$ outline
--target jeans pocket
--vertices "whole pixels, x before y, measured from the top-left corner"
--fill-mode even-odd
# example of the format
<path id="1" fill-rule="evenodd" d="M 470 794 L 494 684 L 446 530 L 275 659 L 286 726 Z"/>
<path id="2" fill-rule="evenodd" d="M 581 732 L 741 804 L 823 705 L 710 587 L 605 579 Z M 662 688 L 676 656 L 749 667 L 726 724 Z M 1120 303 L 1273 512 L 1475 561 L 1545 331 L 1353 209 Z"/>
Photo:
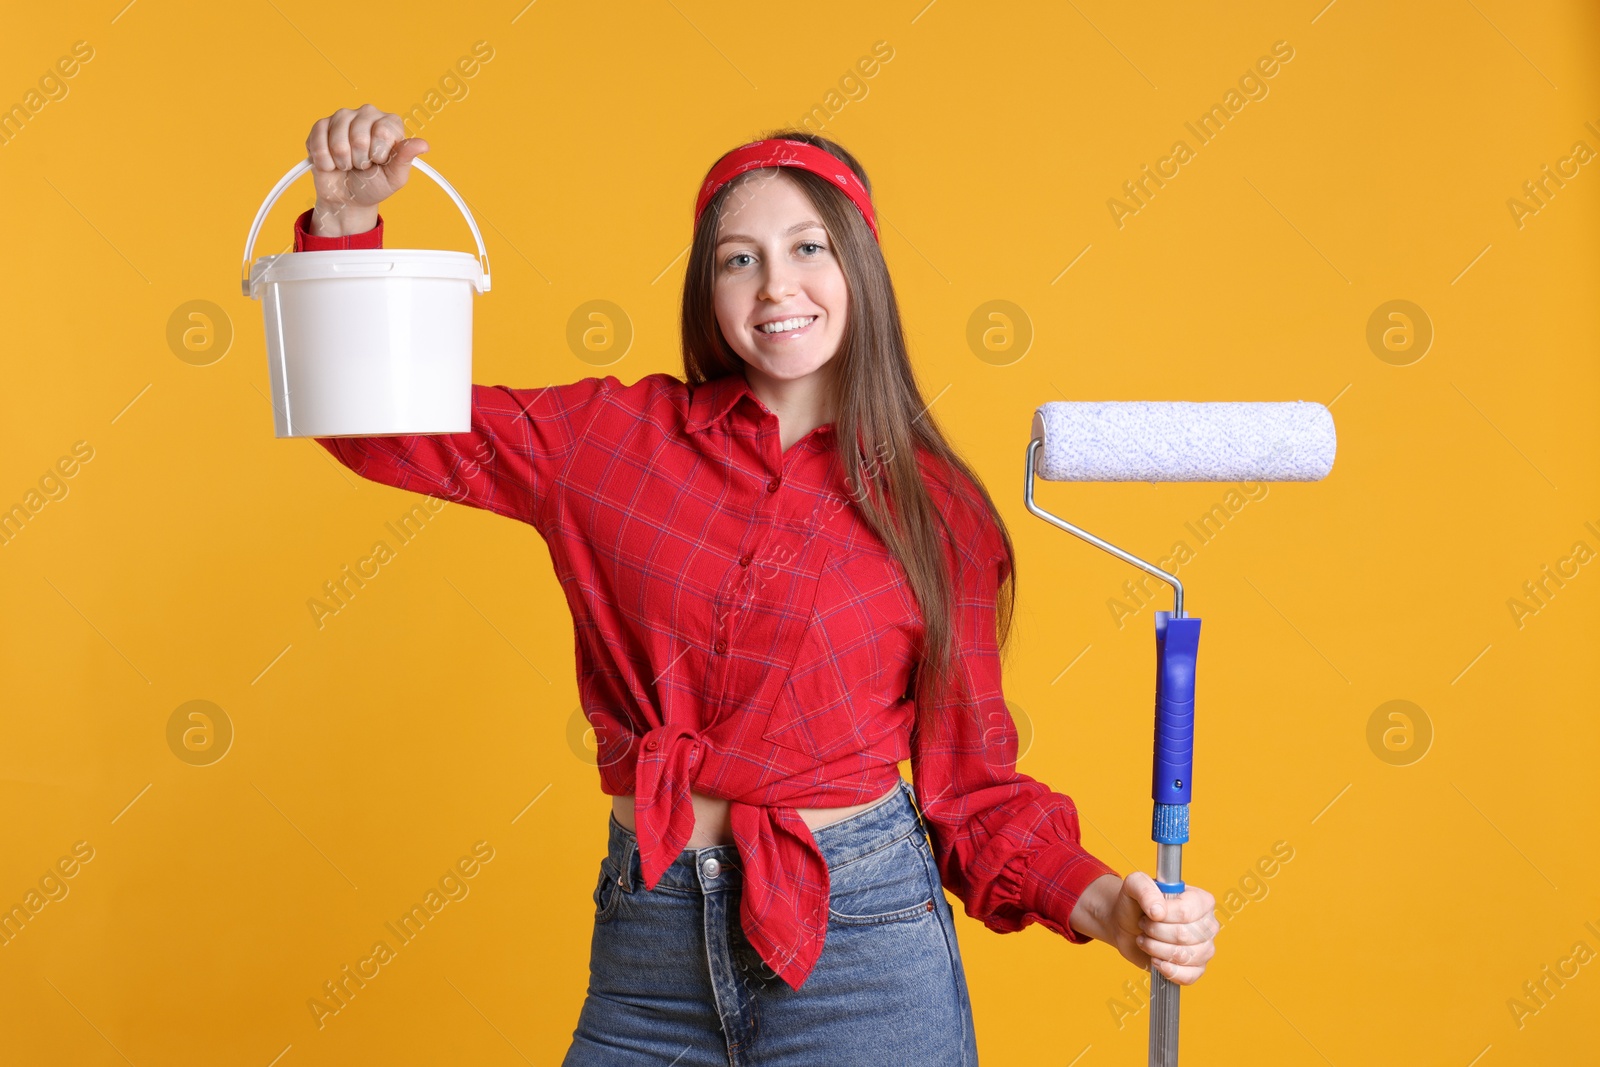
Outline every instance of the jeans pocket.
<path id="1" fill-rule="evenodd" d="M 830 869 L 829 923 L 838 926 L 861 926 L 933 919 L 936 905 L 935 893 L 924 857 L 925 845 L 919 831 L 913 831 L 894 843 Z"/>
<path id="2" fill-rule="evenodd" d="M 595 923 L 599 925 L 610 921 L 615 915 L 621 900 L 626 894 L 619 883 L 619 877 L 611 856 L 607 855 L 601 862 L 599 880 L 592 895 L 595 906 Z"/>

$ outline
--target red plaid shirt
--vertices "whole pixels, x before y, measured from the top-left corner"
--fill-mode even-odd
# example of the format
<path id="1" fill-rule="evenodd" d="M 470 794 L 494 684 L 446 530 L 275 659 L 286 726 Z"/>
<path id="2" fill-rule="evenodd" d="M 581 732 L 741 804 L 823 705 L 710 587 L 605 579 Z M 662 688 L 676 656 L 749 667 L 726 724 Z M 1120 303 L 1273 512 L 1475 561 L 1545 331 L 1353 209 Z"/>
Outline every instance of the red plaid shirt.
<path id="1" fill-rule="evenodd" d="M 642 872 L 649 889 L 686 845 L 695 823 L 690 790 L 730 800 L 731 827 L 745 872 L 740 921 L 754 948 L 791 987 L 799 988 L 822 952 L 828 921 L 829 871 L 796 807 L 848 806 L 881 797 L 899 778 L 898 762 L 911 759 L 914 793 L 930 830 L 943 882 L 989 928 L 1007 933 L 1037 921 L 1076 944 L 1091 940 L 1071 929 L 1067 919 L 1084 887 L 1112 869 L 1083 849 L 1074 801 L 1015 769 L 1018 735 L 1002 695 L 995 593 L 1008 572 L 1002 539 L 976 494 L 954 492 L 924 464 L 936 502 L 959 535 L 946 551 L 957 578 L 959 654 L 953 688 L 935 713 L 955 720 L 935 741 L 913 732 L 914 702 L 906 696 L 923 622 L 903 568 L 859 515 L 832 451 L 832 424 L 818 427 L 783 451 L 778 421 L 737 374 L 691 389 L 672 375 L 656 372 L 628 386 L 612 375 L 535 389 L 473 385 L 472 430 L 456 434 L 317 439 L 340 461 L 367 479 L 485 509 L 534 525 L 545 541 L 574 618 L 580 701 L 596 732 L 602 790 L 611 795 L 635 793 Z M 296 251 L 380 246 L 382 228 L 337 239 L 310 236 L 308 212 L 296 221 Z"/>

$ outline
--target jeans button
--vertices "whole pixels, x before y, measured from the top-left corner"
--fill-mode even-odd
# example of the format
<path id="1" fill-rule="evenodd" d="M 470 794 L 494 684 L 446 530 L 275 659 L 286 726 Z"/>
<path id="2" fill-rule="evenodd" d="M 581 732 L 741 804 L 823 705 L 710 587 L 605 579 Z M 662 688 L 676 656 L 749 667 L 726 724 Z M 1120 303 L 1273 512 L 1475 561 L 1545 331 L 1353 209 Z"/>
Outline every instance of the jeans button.
<path id="1" fill-rule="evenodd" d="M 702 866 L 703 875 L 708 879 L 715 879 L 720 872 L 721 868 L 720 862 L 716 858 L 712 857 L 706 859 Z"/>

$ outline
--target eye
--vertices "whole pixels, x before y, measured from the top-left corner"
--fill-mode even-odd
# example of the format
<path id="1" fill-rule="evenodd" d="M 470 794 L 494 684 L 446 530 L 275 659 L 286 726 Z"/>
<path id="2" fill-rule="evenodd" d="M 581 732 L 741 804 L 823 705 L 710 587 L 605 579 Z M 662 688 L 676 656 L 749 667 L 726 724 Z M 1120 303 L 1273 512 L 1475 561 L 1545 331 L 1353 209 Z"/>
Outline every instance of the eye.
<path id="1" fill-rule="evenodd" d="M 810 248 L 814 248 L 822 251 L 826 250 L 825 246 L 817 242 L 811 241 L 803 242 L 798 246 L 802 249 Z"/>
<path id="2" fill-rule="evenodd" d="M 743 258 L 751 258 L 748 253 L 736 253 L 727 260 L 725 265 L 731 267 L 738 265 L 733 261 Z"/>

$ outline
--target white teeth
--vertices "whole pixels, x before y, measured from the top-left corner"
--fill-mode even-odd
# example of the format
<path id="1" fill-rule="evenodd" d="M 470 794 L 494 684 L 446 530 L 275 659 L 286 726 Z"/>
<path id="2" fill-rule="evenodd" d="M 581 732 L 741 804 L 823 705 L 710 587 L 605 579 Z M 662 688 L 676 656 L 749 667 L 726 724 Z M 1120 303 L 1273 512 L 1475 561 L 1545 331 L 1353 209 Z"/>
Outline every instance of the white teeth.
<path id="1" fill-rule="evenodd" d="M 767 333 L 783 332 L 805 326 L 815 319 L 815 316 L 786 319 L 780 322 L 765 324 L 757 328 Z"/>

